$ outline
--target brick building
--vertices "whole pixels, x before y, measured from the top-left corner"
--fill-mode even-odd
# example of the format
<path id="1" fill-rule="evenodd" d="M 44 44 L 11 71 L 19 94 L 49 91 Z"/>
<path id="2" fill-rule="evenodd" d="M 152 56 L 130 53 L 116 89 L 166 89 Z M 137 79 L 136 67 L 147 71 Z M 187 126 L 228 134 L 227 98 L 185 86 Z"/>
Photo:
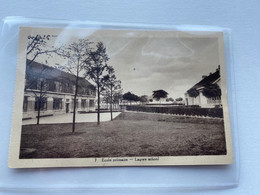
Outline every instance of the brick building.
<path id="1" fill-rule="evenodd" d="M 40 105 L 40 116 L 49 116 L 59 114 L 63 114 L 73 112 L 74 102 L 75 83 L 76 77 L 73 75 L 52 67 L 48 66 L 36 62 L 30 63 L 32 64 L 27 64 L 26 71 L 25 85 L 23 107 L 23 119 L 37 118 L 38 108 Z M 79 79 L 78 95 L 76 99 L 76 110 L 84 112 L 93 111 L 95 110 L 95 106 L 96 90 L 94 86 L 84 78 Z M 41 102 L 39 105 L 39 101 Z"/>

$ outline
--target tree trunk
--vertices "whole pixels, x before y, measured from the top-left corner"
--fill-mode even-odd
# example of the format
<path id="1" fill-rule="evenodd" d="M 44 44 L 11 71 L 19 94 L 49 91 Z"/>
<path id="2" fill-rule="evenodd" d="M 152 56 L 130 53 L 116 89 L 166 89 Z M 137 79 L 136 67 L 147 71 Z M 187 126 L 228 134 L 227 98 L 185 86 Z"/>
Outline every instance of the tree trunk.
<path id="1" fill-rule="evenodd" d="M 78 76 L 77 74 L 76 80 L 75 91 L 74 95 L 74 99 L 73 103 L 74 101 L 73 112 L 73 117 L 72 130 L 73 134 L 75 131 L 75 126 L 76 112 L 76 108 L 77 104 L 76 106 L 77 101 L 76 101 L 78 90 Z"/>
<path id="2" fill-rule="evenodd" d="M 97 93 L 98 97 L 98 104 L 97 117 L 97 125 L 101 124 L 100 123 L 100 84 L 99 83 L 97 84 L 98 90 L 98 95 Z"/>
<path id="3" fill-rule="evenodd" d="M 113 95 L 112 86 L 111 84 L 111 88 L 110 91 L 111 89 L 110 93 L 111 91 L 110 97 L 111 95 L 110 100 L 110 106 L 111 118 L 111 122 L 113 120 L 113 116 L 112 111 L 113 113 L 112 108 L 112 97 L 113 97 L 112 93 Z"/>
<path id="4" fill-rule="evenodd" d="M 42 99 L 42 95 L 43 85 L 43 81 L 41 81 L 40 88 L 40 96 L 38 100 L 38 105 L 37 120 L 37 125 L 39 125 L 40 118 L 40 114 Z"/>

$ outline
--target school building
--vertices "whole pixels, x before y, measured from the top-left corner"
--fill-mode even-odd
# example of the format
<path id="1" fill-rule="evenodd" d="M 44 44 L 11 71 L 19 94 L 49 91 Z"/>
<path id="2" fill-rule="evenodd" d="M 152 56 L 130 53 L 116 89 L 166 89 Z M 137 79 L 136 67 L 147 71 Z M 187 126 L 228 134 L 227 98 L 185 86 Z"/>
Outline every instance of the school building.
<path id="1" fill-rule="evenodd" d="M 66 72 L 59 69 L 48 66 L 35 62 L 26 65 L 25 87 L 24 91 L 23 112 L 23 119 L 37 118 L 39 109 L 40 108 L 40 117 L 69 113 L 73 112 L 74 104 L 74 95 L 76 88 L 75 84 L 76 78 L 72 72 L 74 70 L 71 70 L 71 74 Z M 80 77 L 78 81 L 78 94 L 76 100 L 76 112 L 84 112 L 95 111 L 95 105 L 96 91 L 95 87 L 90 82 L 85 79 Z"/>

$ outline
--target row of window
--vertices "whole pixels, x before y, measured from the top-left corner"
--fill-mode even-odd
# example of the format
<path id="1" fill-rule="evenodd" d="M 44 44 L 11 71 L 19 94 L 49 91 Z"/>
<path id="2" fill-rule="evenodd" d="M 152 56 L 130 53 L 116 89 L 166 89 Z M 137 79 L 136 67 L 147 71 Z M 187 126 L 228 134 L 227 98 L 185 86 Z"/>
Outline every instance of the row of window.
<path id="1" fill-rule="evenodd" d="M 87 103 L 86 99 L 82 99 L 81 102 L 81 108 L 86 108 L 87 107 Z M 89 107 L 94 107 L 94 100 L 89 100 Z M 76 108 L 79 108 L 78 103 L 78 99 L 76 99 Z M 74 99 L 72 99 L 72 107 L 74 104 Z"/>
<path id="2" fill-rule="evenodd" d="M 45 97 L 41 97 L 43 98 L 36 97 L 35 100 L 34 106 L 34 110 L 37 111 L 39 107 L 40 109 L 41 110 L 47 110 L 47 98 Z M 53 110 L 61 110 L 63 107 L 62 98 L 53 98 Z M 23 107 L 23 111 L 26 112 L 27 112 L 28 108 L 28 98 L 26 95 L 24 98 Z M 87 101 L 86 99 L 82 99 L 81 102 L 81 108 L 86 108 L 87 106 Z M 89 107 L 94 107 L 94 100 L 89 100 Z M 78 108 L 78 99 L 76 99 L 76 108 Z M 72 105 L 74 105 L 74 100 L 72 100 Z"/>
<path id="3" fill-rule="evenodd" d="M 75 85 L 71 85 L 70 83 L 65 83 L 48 79 L 38 79 L 37 82 L 30 81 L 26 80 L 26 84 L 27 88 L 32 89 L 47 91 L 59 92 L 70 93 L 74 93 L 75 91 Z M 81 94 L 91 95 L 95 95 L 95 91 L 86 87 L 79 87 L 78 93 Z"/>

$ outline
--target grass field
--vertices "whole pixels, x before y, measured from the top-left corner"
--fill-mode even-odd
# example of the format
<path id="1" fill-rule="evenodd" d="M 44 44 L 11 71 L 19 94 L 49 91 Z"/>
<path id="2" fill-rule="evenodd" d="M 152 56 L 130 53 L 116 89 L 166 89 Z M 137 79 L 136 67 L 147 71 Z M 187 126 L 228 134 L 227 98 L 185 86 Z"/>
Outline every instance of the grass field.
<path id="1" fill-rule="evenodd" d="M 76 124 L 76 132 L 71 134 L 71 124 L 26 125 L 22 127 L 20 158 L 72 158 L 95 157 L 108 157 L 131 156 L 168 156 L 191 155 L 217 155 L 226 154 L 223 119 L 205 119 L 182 117 L 178 117 L 169 115 L 142 113 L 125 112 L 120 114 L 114 121 L 102 122 L 100 126 L 97 126 L 96 123 L 80 123 Z"/>

